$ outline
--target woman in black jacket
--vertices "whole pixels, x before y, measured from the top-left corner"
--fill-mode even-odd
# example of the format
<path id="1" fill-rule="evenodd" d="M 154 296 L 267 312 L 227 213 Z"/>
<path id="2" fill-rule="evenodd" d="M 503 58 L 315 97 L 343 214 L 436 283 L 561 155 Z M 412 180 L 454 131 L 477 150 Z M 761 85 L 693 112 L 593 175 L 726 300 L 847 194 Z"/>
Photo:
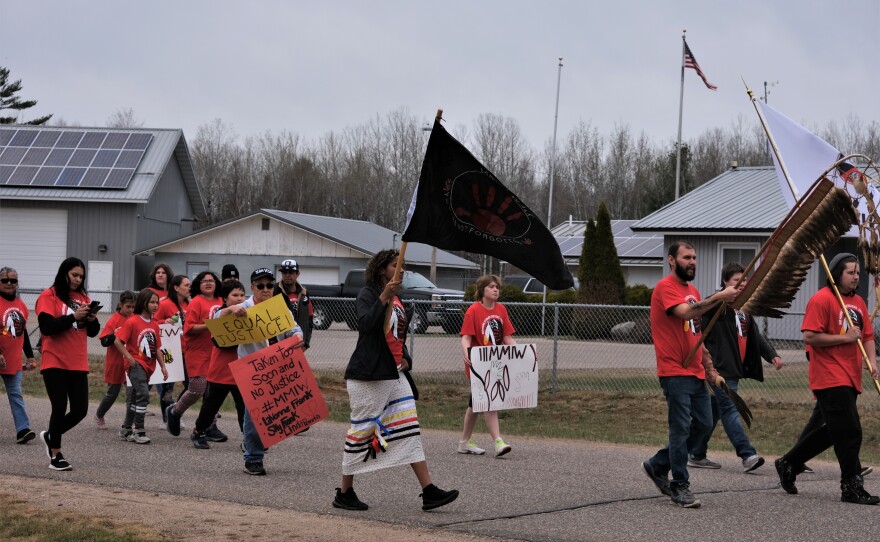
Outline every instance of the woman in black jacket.
<path id="1" fill-rule="evenodd" d="M 455 500 L 459 494 L 458 490 L 444 491 L 432 484 L 422 445 L 413 387 L 405 376 L 412 365 L 405 343 L 409 318 L 397 294 L 402 282 L 396 275 L 398 251 L 384 250 L 375 255 L 369 262 L 365 271 L 366 286 L 359 292 L 356 302 L 358 341 L 345 372 L 345 378 L 351 406 L 351 426 L 346 436 L 341 487 L 336 489 L 333 507 L 351 510 L 366 510 L 369 506 L 359 500 L 352 487 L 354 475 L 402 464 L 410 464 L 422 488 L 422 509 L 428 510 L 442 506 Z"/>

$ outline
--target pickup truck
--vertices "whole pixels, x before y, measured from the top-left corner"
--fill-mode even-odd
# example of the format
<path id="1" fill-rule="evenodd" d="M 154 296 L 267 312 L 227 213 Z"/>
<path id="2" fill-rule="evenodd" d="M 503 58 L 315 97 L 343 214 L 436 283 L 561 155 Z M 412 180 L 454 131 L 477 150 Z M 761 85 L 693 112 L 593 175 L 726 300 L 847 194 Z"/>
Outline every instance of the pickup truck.
<path id="1" fill-rule="evenodd" d="M 464 291 L 439 288 L 421 274 L 405 270 L 402 287 L 397 294 L 403 302 L 412 301 L 424 301 L 416 304 L 410 328 L 414 333 L 424 333 L 429 325 L 441 325 L 446 333 L 459 333 L 463 319 L 462 304 L 454 304 L 428 303 L 439 301 L 463 301 Z M 349 271 L 344 283 L 337 285 L 304 285 L 311 297 L 336 298 L 313 300 L 314 313 L 313 327 L 320 330 L 326 329 L 334 322 L 345 322 L 350 329 L 356 329 L 357 325 L 354 302 L 350 301 L 343 301 L 342 298 L 356 298 L 365 283 L 363 268 Z"/>
<path id="2" fill-rule="evenodd" d="M 542 294 L 544 290 L 544 284 L 534 277 L 530 275 L 522 274 L 514 274 L 503 278 L 502 280 L 504 285 L 513 285 L 519 287 L 525 294 Z M 576 278 L 574 289 L 578 289 L 578 282 Z"/>

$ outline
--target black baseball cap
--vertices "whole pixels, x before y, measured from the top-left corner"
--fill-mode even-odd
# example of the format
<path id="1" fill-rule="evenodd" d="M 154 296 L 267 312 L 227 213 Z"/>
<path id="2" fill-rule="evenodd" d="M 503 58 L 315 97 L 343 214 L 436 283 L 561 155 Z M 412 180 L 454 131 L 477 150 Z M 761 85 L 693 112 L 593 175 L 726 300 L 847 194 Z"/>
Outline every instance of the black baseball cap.
<path id="1" fill-rule="evenodd" d="M 222 269 L 221 279 L 224 280 L 232 278 L 233 279 L 239 279 L 240 277 L 239 272 L 235 265 L 229 264 L 225 264 Z"/>
<path id="2" fill-rule="evenodd" d="M 280 270 L 286 270 L 290 271 L 299 272 L 299 269 L 297 261 L 293 259 L 285 259 L 280 266 Z"/>
<path id="3" fill-rule="evenodd" d="M 261 267 L 263 268 L 258 268 L 253 271 L 250 279 L 252 283 L 262 278 L 267 278 L 274 279 L 275 277 L 273 272 L 269 268 Z"/>

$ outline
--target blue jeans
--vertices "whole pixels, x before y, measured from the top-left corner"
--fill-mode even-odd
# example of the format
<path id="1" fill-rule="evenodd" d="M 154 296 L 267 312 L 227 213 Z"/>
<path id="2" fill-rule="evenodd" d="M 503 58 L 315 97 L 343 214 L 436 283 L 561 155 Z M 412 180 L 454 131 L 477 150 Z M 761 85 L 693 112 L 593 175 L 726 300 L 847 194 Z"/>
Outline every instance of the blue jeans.
<path id="1" fill-rule="evenodd" d="M 697 459 L 703 459 L 707 456 L 708 442 L 720 418 L 725 431 L 737 454 L 740 458 L 745 459 L 757 453 L 755 449 L 751 444 L 745 431 L 742 426 L 739 413 L 730 397 L 722 390 L 713 386 L 714 396 L 711 400 L 712 414 L 712 427 L 704 441 L 697 443 L 696 447 L 690 450 L 691 455 Z M 737 392 L 738 380 L 726 379 L 726 383 L 733 392 Z"/>
<path id="2" fill-rule="evenodd" d="M 243 428 L 245 451 L 243 455 L 245 462 L 254 462 L 263 460 L 265 453 L 263 445 L 255 425 L 250 415 L 249 411 L 245 408 L 243 419 Z"/>
<path id="3" fill-rule="evenodd" d="M 665 478 L 671 470 L 672 478 L 670 485 L 674 487 L 688 483 L 689 477 L 687 469 L 688 453 L 698 442 L 702 442 L 710 432 L 712 416 L 709 395 L 703 380 L 693 377 L 677 377 L 661 377 L 660 381 L 668 406 L 669 439 L 667 445 L 648 460 L 657 475 Z"/>
<path id="4" fill-rule="evenodd" d="M 13 375 L 9 375 L 5 374 L 1 375 L 4 382 L 15 426 L 17 432 L 30 428 L 29 418 L 26 412 L 23 397 L 21 391 L 21 386 L 23 371 L 19 371 Z"/>

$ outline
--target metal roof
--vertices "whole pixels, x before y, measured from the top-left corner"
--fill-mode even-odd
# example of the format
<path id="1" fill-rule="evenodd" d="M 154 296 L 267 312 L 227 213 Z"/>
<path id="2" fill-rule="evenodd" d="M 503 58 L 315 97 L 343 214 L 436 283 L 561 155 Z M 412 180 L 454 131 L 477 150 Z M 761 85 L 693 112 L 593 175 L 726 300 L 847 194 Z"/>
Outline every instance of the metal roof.
<path id="1" fill-rule="evenodd" d="M 639 221 L 631 227 L 635 231 L 671 232 L 700 230 L 714 232 L 772 232 L 787 214 L 788 208 L 782 194 L 774 166 L 732 168 L 675 201 L 670 203 Z"/>
<path id="2" fill-rule="evenodd" d="M 395 244 L 399 247 L 401 234 L 375 224 L 365 221 L 266 209 L 262 209 L 246 215 L 232 218 L 171 240 L 165 241 L 160 245 L 138 250 L 137 253 L 159 250 L 163 247 L 187 238 L 207 232 L 258 214 L 275 219 L 369 255 L 374 254 Z M 408 243 L 405 260 L 411 264 L 430 266 L 432 247 L 419 243 Z M 438 266 L 467 269 L 479 269 L 478 264 L 437 248 L 436 262 Z"/>
<path id="3" fill-rule="evenodd" d="M 662 235 L 654 235 L 649 232 L 634 232 L 630 227 L 638 221 L 634 220 L 611 220 L 611 227 L 618 256 L 622 263 L 631 264 L 643 264 L 647 262 L 662 263 L 664 251 Z M 586 227 L 586 222 L 569 220 L 554 227 L 551 231 L 556 238 L 564 257 L 571 259 L 580 257 L 583 243 L 583 238 Z"/>
<path id="4" fill-rule="evenodd" d="M 120 203 L 147 203 L 172 158 L 176 159 L 195 215 L 201 220 L 206 220 L 206 212 L 195 177 L 185 139 L 181 129 L 151 129 L 133 128 L 115 129 L 103 127 L 53 127 L 13 125 L 4 125 L 0 130 L 20 130 L 103 132 L 138 132 L 151 134 L 153 138 L 137 168 L 127 189 L 33 187 L 0 185 L 0 199 L 39 200 Z"/>

